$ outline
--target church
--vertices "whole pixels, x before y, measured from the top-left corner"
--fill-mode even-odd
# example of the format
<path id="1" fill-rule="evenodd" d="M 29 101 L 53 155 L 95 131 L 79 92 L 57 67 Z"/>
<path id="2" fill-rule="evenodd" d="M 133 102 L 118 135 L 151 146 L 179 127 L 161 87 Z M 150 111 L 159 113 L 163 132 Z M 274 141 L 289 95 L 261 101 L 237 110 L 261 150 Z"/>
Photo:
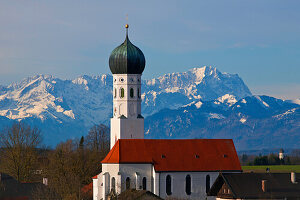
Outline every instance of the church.
<path id="1" fill-rule="evenodd" d="M 102 172 L 93 178 L 93 200 L 106 200 L 108 195 L 113 192 L 119 194 L 128 189 L 147 190 L 164 199 L 168 197 L 172 198 L 191 199 L 216 199 L 213 197 L 208 197 L 207 193 L 214 182 L 217 178 L 220 172 L 225 173 L 239 173 L 242 171 L 232 139 L 144 139 L 144 118 L 141 112 L 141 77 L 145 67 L 146 62 L 143 52 L 129 41 L 128 30 L 129 26 L 126 23 L 126 37 L 124 42 L 112 51 L 109 60 L 109 66 L 113 76 L 113 117 L 111 118 L 110 143 L 110 151 L 102 162 Z"/>

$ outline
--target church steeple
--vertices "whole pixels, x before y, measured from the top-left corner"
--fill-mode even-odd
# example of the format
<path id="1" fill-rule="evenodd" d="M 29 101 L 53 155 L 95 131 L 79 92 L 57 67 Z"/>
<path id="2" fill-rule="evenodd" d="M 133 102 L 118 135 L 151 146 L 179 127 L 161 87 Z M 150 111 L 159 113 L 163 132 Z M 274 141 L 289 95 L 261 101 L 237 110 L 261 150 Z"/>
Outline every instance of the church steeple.
<path id="1" fill-rule="evenodd" d="M 109 59 L 109 65 L 110 69 L 113 74 L 140 74 L 144 71 L 145 65 L 145 58 L 143 52 L 137 47 L 130 42 L 128 35 L 128 24 L 126 24 L 126 37 L 124 42 L 112 51 L 112 52 Z"/>
<path id="2" fill-rule="evenodd" d="M 126 37 L 124 42 L 112 51 L 109 60 L 109 65 L 110 69 L 113 74 L 113 116 L 111 119 L 111 149 L 115 143 L 119 139 L 140 139 L 144 138 L 144 120 L 141 114 L 141 76 L 143 71 L 145 67 L 145 58 L 143 52 L 137 47 L 131 43 L 128 37 L 128 24 L 126 24 Z"/>

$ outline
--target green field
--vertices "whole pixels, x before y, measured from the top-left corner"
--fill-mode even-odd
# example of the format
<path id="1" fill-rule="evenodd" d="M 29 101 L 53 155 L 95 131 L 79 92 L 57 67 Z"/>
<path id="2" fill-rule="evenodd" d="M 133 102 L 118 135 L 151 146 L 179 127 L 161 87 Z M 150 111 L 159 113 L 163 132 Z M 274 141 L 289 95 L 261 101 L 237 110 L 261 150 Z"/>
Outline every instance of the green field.
<path id="1" fill-rule="evenodd" d="M 270 165 L 266 166 L 242 166 L 243 171 L 246 172 L 252 172 L 250 171 L 257 172 L 266 172 L 266 168 L 269 168 L 271 173 L 278 173 L 283 172 L 281 173 L 288 172 L 295 172 L 300 173 L 300 165 Z"/>

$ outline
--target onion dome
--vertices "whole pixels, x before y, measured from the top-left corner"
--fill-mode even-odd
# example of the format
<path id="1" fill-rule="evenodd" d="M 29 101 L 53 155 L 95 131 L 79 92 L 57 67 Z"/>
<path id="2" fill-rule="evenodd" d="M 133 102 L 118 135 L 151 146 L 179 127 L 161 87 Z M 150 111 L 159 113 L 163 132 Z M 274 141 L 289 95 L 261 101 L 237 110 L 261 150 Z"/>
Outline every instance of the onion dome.
<path id="1" fill-rule="evenodd" d="M 145 65 L 145 58 L 143 52 L 137 47 L 131 43 L 128 37 L 128 24 L 126 24 L 126 38 L 124 42 L 119 46 L 113 50 L 109 58 L 109 65 L 110 69 L 113 74 L 140 74 L 144 71 Z"/>

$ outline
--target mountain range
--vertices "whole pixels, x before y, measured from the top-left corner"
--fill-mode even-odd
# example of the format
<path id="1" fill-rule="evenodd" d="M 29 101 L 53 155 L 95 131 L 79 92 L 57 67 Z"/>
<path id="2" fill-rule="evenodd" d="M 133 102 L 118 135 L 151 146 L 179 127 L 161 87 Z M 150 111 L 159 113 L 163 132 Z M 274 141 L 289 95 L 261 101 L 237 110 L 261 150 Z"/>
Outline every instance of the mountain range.
<path id="1" fill-rule="evenodd" d="M 235 74 L 222 73 L 213 67 L 194 68 L 186 72 L 166 74 L 157 78 L 142 81 L 142 112 L 145 119 L 145 138 L 233 138 L 237 149 L 251 149 L 285 147 L 295 148 L 300 146 L 300 127 L 299 100 L 285 101 L 267 96 L 254 96 L 239 76 Z M 93 125 L 101 123 L 109 125 L 109 120 L 112 115 L 112 76 L 104 74 L 97 76 L 81 76 L 73 80 L 64 80 L 46 75 L 39 75 L 25 79 L 18 83 L 14 83 L 8 86 L 0 86 L 0 128 L 5 128 L 15 121 L 22 121 L 41 129 L 45 144 L 52 146 L 69 138 L 79 137 L 86 134 Z"/>

